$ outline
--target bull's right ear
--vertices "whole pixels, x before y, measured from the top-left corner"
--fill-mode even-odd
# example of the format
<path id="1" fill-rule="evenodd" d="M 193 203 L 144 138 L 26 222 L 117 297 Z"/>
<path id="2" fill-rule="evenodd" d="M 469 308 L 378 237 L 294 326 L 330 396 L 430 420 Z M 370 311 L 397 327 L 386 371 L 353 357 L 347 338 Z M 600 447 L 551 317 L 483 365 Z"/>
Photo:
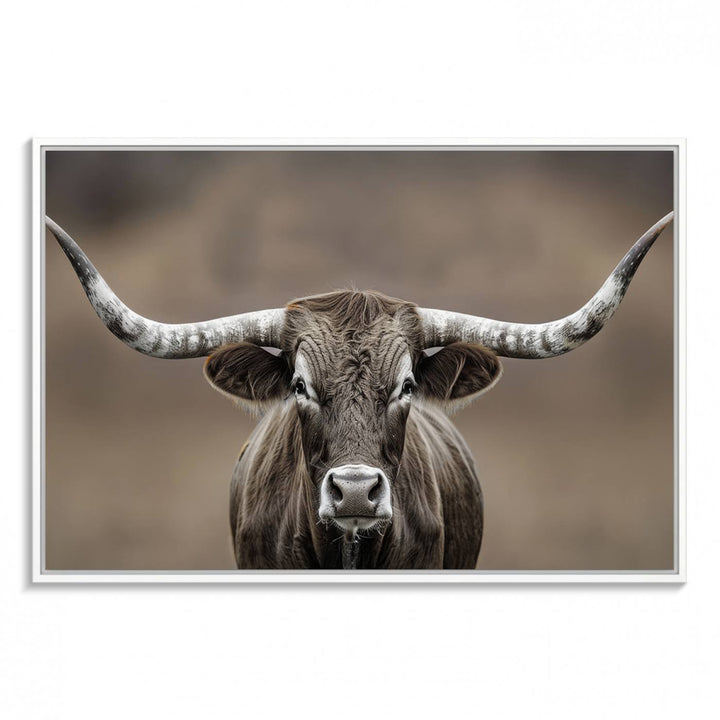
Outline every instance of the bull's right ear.
<path id="1" fill-rule="evenodd" d="M 282 354 L 274 354 L 256 345 L 248 343 L 239 343 L 223 347 L 208 357 L 204 367 L 204 374 L 209 383 L 221 393 L 228 395 L 250 409 L 260 409 L 261 404 L 280 399 L 288 394 L 292 375 L 289 365 Z"/>

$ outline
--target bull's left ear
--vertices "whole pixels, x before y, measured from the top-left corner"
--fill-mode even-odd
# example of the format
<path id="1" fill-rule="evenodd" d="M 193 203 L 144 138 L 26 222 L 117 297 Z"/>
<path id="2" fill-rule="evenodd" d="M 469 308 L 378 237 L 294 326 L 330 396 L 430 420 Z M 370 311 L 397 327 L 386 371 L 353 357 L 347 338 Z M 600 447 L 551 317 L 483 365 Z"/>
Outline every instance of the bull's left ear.
<path id="1" fill-rule="evenodd" d="M 416 380 L 423 396 L 445 404 L 448 410 L 456 410 L 488 390 L 498 381 L 502 373 L 502 367 L 498 358 L 493 352 L 481 346 L 463 343 L 453 343 L 430 355 L 422 358 L 415 371 Z"/>

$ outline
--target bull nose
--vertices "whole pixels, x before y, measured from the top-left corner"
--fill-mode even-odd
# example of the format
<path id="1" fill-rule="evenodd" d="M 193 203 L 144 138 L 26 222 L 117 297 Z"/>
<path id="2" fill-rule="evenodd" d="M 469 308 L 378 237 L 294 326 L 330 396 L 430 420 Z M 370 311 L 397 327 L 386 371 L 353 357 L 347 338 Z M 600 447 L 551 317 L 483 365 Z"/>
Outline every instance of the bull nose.
<path id="1" fill-rule="evenodd" d="M 390 501 L 390 488 L 387 478 L 382 470 L 364 465 L 346 465 L 330 469 L 324 478 L 321 487 L 320 517 L 324 519 L 361 518 L 374 521 L 370 525 L 376 521 L 390 519 L 392 512 Z"/>
<path id="2" fill-rule="evenodd" d="M 349 477 L 333 474 L 330 477 L 331 491 L 336 501 L 336 516 L 352 516 L 374 514 L 375 504 L 371 499 L 371 492 L 380 485 L 379 475 Z"/>

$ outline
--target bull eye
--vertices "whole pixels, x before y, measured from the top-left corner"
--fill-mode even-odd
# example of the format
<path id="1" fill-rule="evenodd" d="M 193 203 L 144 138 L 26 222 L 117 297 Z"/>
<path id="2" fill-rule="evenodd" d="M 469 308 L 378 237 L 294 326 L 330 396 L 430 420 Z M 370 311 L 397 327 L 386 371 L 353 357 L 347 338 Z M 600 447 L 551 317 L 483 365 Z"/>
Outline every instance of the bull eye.
<path id="1" fill-rule="evenodd" d="M 404 396 L 411 396 L 413 392 L 414 388 L 414 382 L 409 378 L 404 381 L 402 388 L 401 394 Z"/>

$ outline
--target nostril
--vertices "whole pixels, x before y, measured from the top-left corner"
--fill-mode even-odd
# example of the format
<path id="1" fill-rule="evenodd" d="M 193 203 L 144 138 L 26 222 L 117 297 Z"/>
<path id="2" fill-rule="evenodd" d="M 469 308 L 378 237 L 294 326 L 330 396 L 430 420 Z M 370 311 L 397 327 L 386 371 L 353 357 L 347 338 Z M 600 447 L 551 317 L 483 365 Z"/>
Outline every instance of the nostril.
<path id="1" fill-rule="evenodd" d="M 379 476 L 375 478 L 375 482 L 370 489 L 368 493 L 368 497 L 369 501 L 373 502 L 377 502 L 379 500 L 382 493 L 382 487 Z"/>
<path id="2" fill-rule="evenodd" d="M 335 482 L 334 476 L 330 475 L 328 484 L 329 488 L 329 493 L 332 499 L 336 503 L 340 503 L 343 498 L 342 492 Z"/>

